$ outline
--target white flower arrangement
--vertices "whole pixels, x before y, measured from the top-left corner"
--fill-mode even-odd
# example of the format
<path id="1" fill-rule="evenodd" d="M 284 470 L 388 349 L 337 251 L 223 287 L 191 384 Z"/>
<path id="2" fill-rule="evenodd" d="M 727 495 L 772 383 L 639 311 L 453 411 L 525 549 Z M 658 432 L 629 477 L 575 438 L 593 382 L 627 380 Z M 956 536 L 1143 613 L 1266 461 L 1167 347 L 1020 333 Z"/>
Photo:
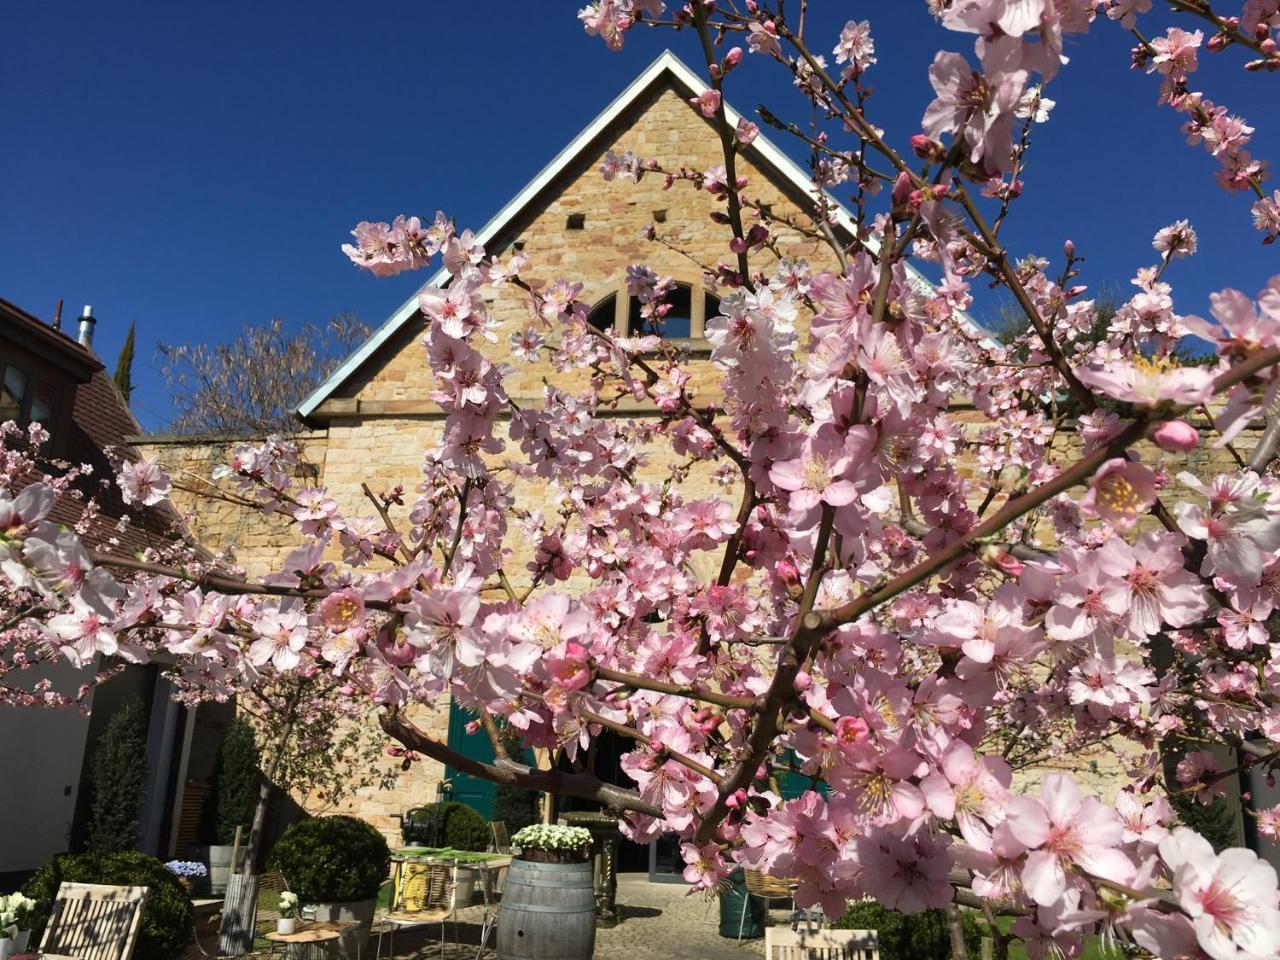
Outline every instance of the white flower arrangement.
<path id="1" fill-rule="evenodd" d="M 285 890 L 280 893 L 278 907 L 279 913 L 282 918 L 287 918 L 296 917 L 299 905 L 299 899 L 297 895 L 291 891 Z"/>
<path id="2" fill-rule="evenodd" d="M 19 892 L 6 895 L 0 895 L 0 937 L 13 937 L 18 933 L 30 928 L 32 912 L 36 906 L 36 902 Z"/>
<path id="3" fill-rule="evenodd" d="M 582 827 L 541 824 L 534 824 L 521 829 L 511 839 L 512 845 L 523 850 L 533 850 L 579 852 L 589 848 L 592 842 L 590 831 Z"/>

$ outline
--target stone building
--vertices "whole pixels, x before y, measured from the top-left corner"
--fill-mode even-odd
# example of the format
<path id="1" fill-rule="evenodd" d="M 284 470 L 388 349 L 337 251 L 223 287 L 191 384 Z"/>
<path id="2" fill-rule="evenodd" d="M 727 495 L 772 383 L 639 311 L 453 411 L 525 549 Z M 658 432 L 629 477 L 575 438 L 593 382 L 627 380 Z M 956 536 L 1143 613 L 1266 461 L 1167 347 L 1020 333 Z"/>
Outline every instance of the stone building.
<path id="1" fill-rule="evenodd" d="M 715 264 L 727 258 L 727 231 L 709 218 L 721 205 L 708 193 L 679 184 L 667 191 L 662 175 L 647 174 L 637 183 L 604 180 L 598 168 L 608 151 L 657 159 L 665 169 L 705 170 L 723 162 L 719 138 L 710 121 L 688 102 L 705 84 L 669 51 L 648 67 L 477 234 L 490 255 L 526 251 L 532 264 L 525 277 L 536 282 L 566 278 L 582 282 L 594 321 L 625 329 L 631 312 L 624 282 L 627 265 L 642 262 L 680 282 L 679 309 L 669 319 L 668 336 L 680 336 L 695 358 L 710 354 L 703 327 L 717 305 L 698 264 Z M 407 300 L 297 411 L 305 428 L 296 435 L 317 478 L 348 512 L 368 513 L 362 482 L 377 490 L 415 483 L 424 451 L 439 441 L 444 414 L 429 398 L 433 387 L 421 344 L 423 321 L 415 296 Z M 836 266 L 830 248 L 809 230 L 814 191 L 808 173 L 762 135 L 740 155 L 739 173 L 749 179 L 744 193 L 756 203 L 787 214 L 799 229 L 775 229 L 778 248 L 789 258 L 808 258 L 816 271 Z M 191 513 L 188 525 L 207 549 L 228 552 L 252 574 L 263 574 L 298 544 L 295 532 L 283 523 L 250 515 L 219 501 L 186 499 L 178 505 Z M 454 796 L 486 810 L 492 788 L 430 763 L 417 764 L 409 775 L 394 776 L 394 763 L 385 759 L 387 778 L 353 795 L 348 808 L 393 836 L 405 809 L 433 801 L 441 776 L 449 776 Z M 174 469 L 206 478 L 223 457 L 230 441 L 150 436 L 142 441 L 148 454 Z M 522 408 L 540 404 L 544 380 L 569 389 L 578 373 L 560 374 L 545 362 L 518 365 L 506 388 Z M 416 720 L 429 731 L 462 751 L 484 754 L 489 744 L 483 734 L 467 737 L 464 716 L 444 703 Z M 480 346 L 495 360 L 502 359 L 508 336 L 522 328 L 529 316 L 525 299 L 504 293 L 491 302 L 492 315 L 500 322 L 496 344 Z M 708 362 L 693 374 L 698 403 L 715 403 L 714 372 Z M 545 492 L 530 482 L 517 489 L 520 505 L 536 507 Z M 846 242 L 852 235 L 853 221 L 839 209 L 834 230 Z M 623 402 L 613 416 L 644 416 L 643 404 Z M 642 239 L 642 232 L 652 224 L 671 246 Z M 661 477 L 667 465 L 658 451 L 648 468 Z M 445 285 L 450 275 L 443 268 L 427 283 Z M 766 266 L 771 254 L 754 255 L 753 265 Z M 507 572 L 522 572 L 522 557 Z M 730 124 L 739 116 L 729 108 Z"/>

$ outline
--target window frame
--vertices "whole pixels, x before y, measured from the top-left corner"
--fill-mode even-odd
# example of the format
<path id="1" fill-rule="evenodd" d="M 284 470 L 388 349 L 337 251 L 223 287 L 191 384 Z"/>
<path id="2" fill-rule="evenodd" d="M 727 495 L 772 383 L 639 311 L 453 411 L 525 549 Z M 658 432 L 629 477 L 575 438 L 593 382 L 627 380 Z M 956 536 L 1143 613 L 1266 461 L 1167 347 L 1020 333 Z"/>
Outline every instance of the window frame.
<path id="1" fill-rule="evenodd" d="M 716 294 L 705 289 L 701 274 L 696 276 L 682 275 L 672 275 L 676 283 L 689 289 L 690 295 L 690 337 L 663 337 L 663 342 L 686 348 L 693 353 L 709 353 L 711 348 L 705 332 L 707 317 L 706 312 L 708 295 L 716 298 Z M 589 312 L 589 316 L 600 309 L 611 296 L 614 301 L 613 319 L 609 330 L 616 335 L 630 336 L 629 324 L 630 318 L 631 296 L 628 292 L 625 279 L 618 279 L 596 302 Z M 659 351 L 645 351 L 645 356 L 655 355 Z"/>

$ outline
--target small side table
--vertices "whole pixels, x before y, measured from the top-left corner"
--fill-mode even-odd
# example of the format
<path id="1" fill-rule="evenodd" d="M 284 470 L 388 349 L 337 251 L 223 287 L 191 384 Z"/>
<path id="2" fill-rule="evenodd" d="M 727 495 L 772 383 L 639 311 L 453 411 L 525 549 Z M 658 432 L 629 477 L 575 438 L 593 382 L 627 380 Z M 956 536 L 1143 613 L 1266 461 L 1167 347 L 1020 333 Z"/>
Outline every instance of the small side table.
<path id="1" fill-rule="evenodd" d="M 289 934 L 284 934 L 274 931 L 267 932 L 263 938 L 272 943 L 271 955 L 275 954 L 275 944 L 297 945 L 304 947 L 306 956 L 312 956 L 314 950 L 322 950 L 326 951 L 340 940 L 345 925 L 338 922 L 312 922 L 300 922 L 294 932 Z"/>

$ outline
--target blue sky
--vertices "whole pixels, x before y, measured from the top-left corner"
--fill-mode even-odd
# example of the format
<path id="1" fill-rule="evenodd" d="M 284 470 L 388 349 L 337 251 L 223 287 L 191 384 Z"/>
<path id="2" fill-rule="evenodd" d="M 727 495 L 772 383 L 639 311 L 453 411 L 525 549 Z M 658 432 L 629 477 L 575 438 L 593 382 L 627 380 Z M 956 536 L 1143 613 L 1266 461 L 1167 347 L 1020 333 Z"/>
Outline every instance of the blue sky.
<path id="1" fill-rule="evenodd" d="M 386 3 L 299 2 L 195 4 L 9 0 L 0 16 L 6 51 L 0 62 L 0 107 L 5 143 L 0 158 L 0 295 L 48 319 L 60 295 L 71 315 L 90 302 L 100 319 L 96 347 L 111 366 L 130 319 L 138 328 L 135 411 L 147 429 L 164 429 L 170 404 L 155 369 L 154 344 L 226 340 L 242 325 L 280 316 L 292 325 L 351 309 L 375 327 L 426 277 L 424 273 L 377 281 L 352 267 L 338 249 L 357 220 L 442 210 L 477 229 L 666 46 L 698 67 L 693 35 L 637 30 L 619 55 L 583 35 L 570 2 Z M 1157 81 L 1128 68 L 1131 37 L 1108 21 L 1068 48 L 1073 59 L 1047 91 L 1059 103 L 1051 123 L 1037 129 L 1023 198 L 1005 235 L 1014 252 L 1056 255 L 1067 236 L 1086 257 L 1084 283 L 1123 288 L 1137 266 L 1154 261 L 1148 241 L 1157 228 L 1183 216 L 1200 232 L 1201 254 L 1171 271 L 1179 311 L 1204 312 L 1209 291 L 1232 285 L 1253 295 L 1280 266 L 1280 245 L 1263 248 L 1250 228 L 1247 199 L 1223 194 L 1212 181 L 1215 162 L 1199 148 L 1185 147 L 1176 115 L 1155 105 Z M 934 27 L 921 0 L 845 3 L 816 3 L 809 28 L 815 47 L 828 52 L 845 17 L 870 18 L 880 57 L 871 114 L 901 146 L 914 130 L 931 95 L 926 71 L 936 49 L 971 52 L 972 40 Z M 1238 53 L 1203 59 L 1197 87 L 1257 125 L 1254 155 L 1275 159 L 1280 139 L 1274 105 L 1279 78 L 1243 74 Z M 745 112 L 764 101 L 781 113 L 799 104 L 778 65 L 748 57 L 748 66 L 729 77 L 728 99 Z"/>

